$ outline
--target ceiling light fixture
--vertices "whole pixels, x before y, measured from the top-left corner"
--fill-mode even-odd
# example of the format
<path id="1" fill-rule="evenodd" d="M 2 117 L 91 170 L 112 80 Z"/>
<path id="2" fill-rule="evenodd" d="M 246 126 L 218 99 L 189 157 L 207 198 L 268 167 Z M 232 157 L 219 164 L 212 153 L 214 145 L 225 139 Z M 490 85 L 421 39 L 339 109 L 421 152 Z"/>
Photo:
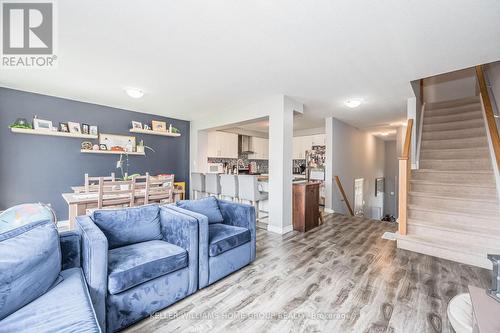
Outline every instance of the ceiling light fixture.
<path id="1" fill-rule="evenodd" d="M 378 133 L 382 136 L 387 136 L 390 134 L 387 132 Z"/>
<path id="2" fill-rule="evenodd" d="M 405 126 L 407 124 L 404 122 L 394 122 L 389 124 L 391 125 L 389 126 L 397 127 L 401 126 Z"/>
<path id="3" fill-rule="evenodd" d="M 124 89 L 126 93 L 129 97 L 137 99 L 143 97 L 144 93 L 141 89 L 133 88 L 127 88 L 125 89 Z"/>
<path id="4" fill-rule="evenodd" d="M 361 99 L 349 99 L 345 101 L 344 104 L 345 105 L 350 108 L 355 108 L 361 105 L 362 101 Z"/>

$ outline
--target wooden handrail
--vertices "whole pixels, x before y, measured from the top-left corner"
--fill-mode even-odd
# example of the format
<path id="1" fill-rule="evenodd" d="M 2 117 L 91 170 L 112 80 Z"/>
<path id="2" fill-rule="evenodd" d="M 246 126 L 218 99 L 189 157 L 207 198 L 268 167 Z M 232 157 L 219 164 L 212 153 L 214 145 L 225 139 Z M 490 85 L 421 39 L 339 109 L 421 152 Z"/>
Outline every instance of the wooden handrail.
<path id="1" fill-rule="evenodd" d="M 351 216 L 354 216 L 354 213 L 349 202 L 347 197 L 340 180 L 339 176 L 334 176 L 334 178 L 341 194 Z"/>
<path id="2" fill-rule="evenodd" d="M 410 163 L 410 157 L 411 137 L 413 126 L 413 119 L 409 119 L 407 125 L 406 133 L 405 138 L 402 155 L 399 159 L 399 196 L 398 215 L 399 235 L 406 235 L 407 231 L 407 214 L 408 194 L 409 188 L 410 170 L 411 172 Z"/>
<path id="3" fill-rule="evenodd" d="M 402 159 L 409 159 L 410 154 L 411 142 L 411 137 L 414 119 L 408 119 L 407 128 L 405 136 L 404 147 L 403 145 Z"/>
<path id="4" fill-rule="evenodd" d="M 500 171 L 500 138 L 497 127 L 492 105 L 487 86 L 482 64 L 481 65 L 476 66 L 476 74 L 478 81 L 482 100 L 485 111 L 486 120 L 491 139 L 497 165 L 497 167 Z"/>

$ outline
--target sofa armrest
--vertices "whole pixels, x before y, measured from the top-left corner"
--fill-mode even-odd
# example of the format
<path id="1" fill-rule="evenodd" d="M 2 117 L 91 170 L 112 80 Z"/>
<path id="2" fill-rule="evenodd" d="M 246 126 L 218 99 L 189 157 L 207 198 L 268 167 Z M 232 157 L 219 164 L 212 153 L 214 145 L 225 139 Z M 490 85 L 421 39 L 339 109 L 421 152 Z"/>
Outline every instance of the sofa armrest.
<path id="1" fill-rule="evenodd" d="M 198 269 L 199 265 L 198 238 L 198 221 L 194 218 L 178 212 L 162 207 L 160 210 L 160 214 L 161 232 L 165 241 L 183 248 L 188 252 L 189 276 L 189 294 L 194 293 L 198 288 Z"/>
<path id="2" fill-rule="evenodd" d="M 80 234 L 77 229 L 70 231 L 66 231 L 59 233 L 60 244 L 61 250 L 62 260 L 62 270 L 64 270 L 72 268 L 81 267 L 81 238 Z"/>
<path id="3" fill-rule="evenodd" d="M 251 234 L 251 240 L 252 244 L 251 251 L 251 261 L 255 260 L 256 252 L 256 218 L 255 207 L 251 206 L 252 205 L 241 204 L 223 200 L 218 200 L 219 208 L 222 214 L 224 220 L 223 223 L 234 226 L 243 227 L 249 229 Z"/>
<path id="4" fill-rule="evenodd" d="M 189 216 L 193 218 L 197 221 L 198 227 L 198 238 L 199 244 L 198 249 L 199 253 L 198 258 L 199 263 L 198 274 L 198 285 L 200 289 L 208 285 L 209 276 L 208 259 L 209 261 L 208 248 L 209 241 L 208 224 L 208 219 L 206 216 L 178 207 L 174 205 L 169 205 L 161 208 L 167 209 Z"/>
<path id="5" fill-rule="evenodd" d="M 81 264 L 89 290 L 93 305 L 102 331 L 106 332 L 106 303 L 107 285 L 108 247 L 108 241 L 103 233 L 92 220 L 89 216 L 80 216 L 76 218 L 76 225 L 78 230 L 81 235 L 82 248 L 81 257 Z"/>

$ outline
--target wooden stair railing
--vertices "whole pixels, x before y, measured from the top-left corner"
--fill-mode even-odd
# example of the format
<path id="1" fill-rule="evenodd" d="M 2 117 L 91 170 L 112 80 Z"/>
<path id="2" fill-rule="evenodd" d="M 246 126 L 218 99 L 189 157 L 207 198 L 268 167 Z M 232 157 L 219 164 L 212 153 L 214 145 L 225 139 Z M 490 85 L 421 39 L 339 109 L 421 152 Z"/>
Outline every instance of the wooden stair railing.
<path id="1" fill-rule="evenodd" d="M 488 91 L 487 85 L 482 65 L 478 65 L 475 69 L 476 69 L 476 75 L 479 83 L 480 93 L 484 108 L 485 112 L 487 127 L 490 135 L 495 156 L 496 164 L 499 171 L 500 169 L 500 137 L 498 131 L 491 101 Z"/>
<path id="2" fill-rule="evenodd" d="M 407 125 L 406 133 L 405 138 L 402 155 L 399 159 L 399 201 L 398 209 L 399 235 L 406 235 L 407 231 L 407 208 L 408 202 L 409 182 L 411 167 L 411 156 L 410 152 L 411 144 L 411 137 L 414 119 L 409 119 Z"/>
<path id="3" fill-rule="evenodd" d="M 335 181 L 346 205 L 349 212 L 351 216 L 354 216 L 354 213 L 350 204 L 347 197 L 340 180 L 339 176 L 334 176 Z"/>

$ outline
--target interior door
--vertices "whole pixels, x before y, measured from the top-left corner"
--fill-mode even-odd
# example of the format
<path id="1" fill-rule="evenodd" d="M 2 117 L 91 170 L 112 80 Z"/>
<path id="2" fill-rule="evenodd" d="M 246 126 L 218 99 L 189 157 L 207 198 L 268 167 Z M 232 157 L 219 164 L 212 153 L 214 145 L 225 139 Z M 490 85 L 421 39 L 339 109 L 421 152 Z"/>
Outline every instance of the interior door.
<path id="1" fill-rule="evenodd" d="M 365 212 L 364 211 L 364 202 L 363 198 L 364 190 L 364 179 L 362 178 L 357 178 L 359 179 L 355 179 L 354 186 L 354 212 L 355 216 L 364 216 Z"/>

